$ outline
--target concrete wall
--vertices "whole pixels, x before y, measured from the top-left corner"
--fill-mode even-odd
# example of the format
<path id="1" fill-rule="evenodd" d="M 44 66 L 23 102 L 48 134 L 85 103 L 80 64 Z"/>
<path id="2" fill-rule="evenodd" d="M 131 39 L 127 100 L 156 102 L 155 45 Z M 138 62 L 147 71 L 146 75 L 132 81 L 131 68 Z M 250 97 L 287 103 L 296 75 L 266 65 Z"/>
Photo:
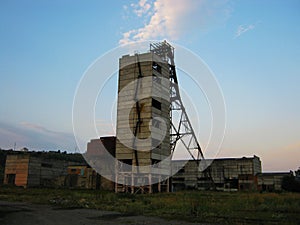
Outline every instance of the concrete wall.
<path id="1" fill-rule="evenodd" d="M 56 181 L 55 181 L 58 177 L 67 175 L 67 168 L 69 164 L 69 162 L 61 160 L 43 158 L 35 157 L 30 157 L 29 163 L 28 178 L 28 184 L 27 182 L 28 187 L 43 186 L 55 186 Z"/>
<path id="2" fill-rule="evenodd" d="M 30 158 L 29 154 L 18 154 L 16 155 L 7 155 L 5 168 L 4 179 L 4 184 L 13 184 L 13 185 L 26 187 L 27 185 L 28 172 L 29 158 Z"/>
<path id="3" fill-rule="evenodd" d="M 256 174 L 261 172 L 261 164 L 260 159 L 256 156 L 252 157 L 234 158 L 227 158 L 210 160 L 200 161 L 189 161 L 173 176 L 172 181 L 173 186 L 175 190 L 184 188 L 184 189 L 188 188 L 205 189 L 211 188 L 211 180 L 208 175 L 210 174 L 217 188 L 217 189 L 224 190 L 228 189 L 235 190 L 257 190 L 257 179 Z M 183 161 L 176 161 L 176 160 L 172 162 L 172 166 L 173 170 L 183 163 Z M 205 167 L 205 165 L 210 165 L 207 169 L 203 170 Z"/>
<path id="4" fill-rule="evenodd" d="M 271 173 L 262 173 L 258 174 L 258 189 L 261 191 L 281 191 L 282 189 L 282 181 L 283 177 L 293 175 L 289 172 L 273 172 L 275 173 L 269 172 Z"/>
<path id="5" fill-rule="evenodd" d="M 17 186 L 29 187 L 44 186 L 55 186 L 57 177 L 64 176 L 67 174 L 67 169 L 69 162 L 61 160 L 54 159 L 50 159 L 46 157 L 40 157 L 32 156 L 29 154 L 24 153 L 24 154 L 7 155 L 5 171 L 5 177 L 4 184 L 13 184 Z"/>
<path id="6" fill-rule="evenodd" d="M 110 190 L 113 185 L 113 181 L 115 180 L 115 166 L 114 162 L 116 153 L 116 137 L 112 136 L 102 137 L 98 139 L 94 139 L 89 142 L 87 146 L 87 152 L 84 156 L 88 164 L 96 171 L 93 172 L 100 174 L 101 177 L 96 179 L 101 181 L 99 188 L 94 185 L 93 188 L 97 188 L 97 189 L 101 188 L 106 190 Z"/>
<path id="7" fill-rule="evenodd" d="M 156 141 L 161 135 L 161 130 L 159 126 L 155 128 L 153 118 L 155 117 L 159 117 L 164 119 L 168 128 L 170 126 L 169 115 L 170 111 L 169 90 L 169 83 L 162 79 L 164 77 L 169 81 L 169 76 L 168 65 L 161 62 L 157 56 L 152 53 L 147 53 L 131 56 L 124 56 L 120 59 L 119 82 L 118 88 L 119 92 L 133 81 L 135 82 L 126 93 L 127 94 L 118 97 L 117 124 L 117 136 L 121 135 L 128 136 L 129 147 L 124 145 L 118 140 L 116 143 L 116 159 L 130 161 L 133 165 L 137 165 L 137 163 L 141 166 L 150 165 L 155 161 L 161 161 L 170 155 L 170 143 L 169 132 L 167 132 L 161 144 L 153 149 L 156 145 Z M 136 142 L 130 138 L 134 133 L 137 125 L 137 118 L 138 116 L 136 104 L 129 104 L 134 98 L 136 89 L 138 84 L 137 79 L 139 74 L 139 70 L 137 60 L 139 60 L 143 79 L 139 84 L 137 94 L 138 98 L 142 98 L 139 102 L 142 122 L 139 127 L 137 133 L 137 137 L 144 140 L 142 145 L 139 141 Z M 161 103 L 161 110 L 154 107 L 152 98 L 152 94 L 165 97 L 153 97 L 157 101 Z M 134 144 L 139 151 L 137 151 L 138 158 L 138 162 L 136 162 L 134 151 L 132 149 Z M 156 62 L 160 68 L 159 71 L 153 69 L 153 62 Z M 128 134 L 128 123 L 132 134 Z M 129 113 L 129 117 L 124 113 L 126 109 Z M 157 79 L 159 79 L 161 83 L 157 84 Z M 151 171 L 142 171 L 146 173 Z M 148 96 L 145 98 L 142 96 Z"/>
<path id="8" fill-rule="evenodd" d="M 97 189 L 113 191 L 114 189 L 114 182 L 98 174 L 97 173 L 93 168 L 86 166 L 69 166 L 68 169 L 68 174 L 66 177 L 65 181 L 65 185 L 68 187 L 78 188 L 91 189 Z"/>
<path id="9" fill-rule="evenodd" d="M 86 155 L 94 156 L 99 155 L 104 155 L 105 151 L 106 151 L 112 155 L 114 157 L 115 157 L 116 141 L 116 137 L 114 136 L 108 136 L 106 137 L 101 137 L 98 139 L 93 139 L 88 142 L 87 147 L 87 151 Z"/>

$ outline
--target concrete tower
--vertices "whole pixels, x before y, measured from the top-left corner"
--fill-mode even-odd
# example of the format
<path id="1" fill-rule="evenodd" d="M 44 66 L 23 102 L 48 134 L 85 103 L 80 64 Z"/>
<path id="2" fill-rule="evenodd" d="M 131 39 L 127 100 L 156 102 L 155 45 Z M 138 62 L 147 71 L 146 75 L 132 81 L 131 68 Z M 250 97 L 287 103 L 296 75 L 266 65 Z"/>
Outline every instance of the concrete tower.
<path id="1" fill-rule="evenodd" d="M 170 173 L 170 161 L 169 157 L 171 153 L 170 142 L 170 85 L 169 78 L 170 76 L 168 63 L 152 51 L 147 53 L 130 55 L 124 55 L 119 60 L 118 102 L 117 105 L 117 130 L 116 153 L 116 159 L 120 161 L 116 168 L 116 181 L 115 192 L 143 192 L 147 193 L 165 191 L 169 191 L 169 180 L 164 180 L 164 177 L 168 177 Z"/>

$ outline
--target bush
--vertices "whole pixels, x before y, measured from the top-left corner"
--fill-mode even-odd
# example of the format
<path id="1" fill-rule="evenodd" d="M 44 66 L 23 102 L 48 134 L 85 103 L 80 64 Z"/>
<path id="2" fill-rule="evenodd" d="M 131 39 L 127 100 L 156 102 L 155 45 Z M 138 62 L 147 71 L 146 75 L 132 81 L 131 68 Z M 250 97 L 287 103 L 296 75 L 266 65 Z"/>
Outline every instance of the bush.
<path id="1" fill-rule="evenodd" d="M 296 192 L 300 192 L 300 182 L 296 180 L 294 176 L 285 176 L 282 181 L 282 189 L 286 190 L 287 191 Z"/>

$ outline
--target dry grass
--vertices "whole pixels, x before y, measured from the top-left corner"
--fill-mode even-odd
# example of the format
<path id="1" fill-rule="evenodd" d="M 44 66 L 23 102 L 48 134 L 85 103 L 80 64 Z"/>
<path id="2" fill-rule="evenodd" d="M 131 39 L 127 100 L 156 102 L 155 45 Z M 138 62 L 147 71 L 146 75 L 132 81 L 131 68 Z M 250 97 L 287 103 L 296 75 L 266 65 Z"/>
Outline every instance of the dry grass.
<path id="1" fill-rule="evenodd" d="M 92 208 L 117 211 L 127 214 L 134 214 L 152 216 L 157 216 L 169 219 L 177 219 L 189 221 L 214 223 L 223 224 L 300 224 L 300 193 L 234 193 L 214 192 L 190 191 L 171 193 L 163 193 L 148 195 L 117 194 L 109 192 L 90 190 L 45 189 L 27 189 L 7 187 L 0 187 L 0 200 L 17 201 L 23 201 L 41 204 L 51 204 L 56 207 L 79 208 Z"/>

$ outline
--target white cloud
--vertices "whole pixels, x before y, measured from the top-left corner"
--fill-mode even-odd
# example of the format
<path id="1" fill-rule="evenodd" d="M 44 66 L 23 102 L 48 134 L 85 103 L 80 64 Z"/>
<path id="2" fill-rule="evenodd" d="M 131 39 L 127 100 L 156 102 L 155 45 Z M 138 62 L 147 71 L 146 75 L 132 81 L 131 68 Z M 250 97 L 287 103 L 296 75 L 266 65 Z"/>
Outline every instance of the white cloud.
<path id="1" fill-rule="evenodd" d="M 15 142 L 18 149 L 23 147 L 27 147 L 31 150 L 55 150 L 59 149 L 64 150 L 73 150 L 76 145 L 76 142 L 72 133 L 68 133 L 50 130 L 40 125 L 27 122 L 23 122 L 19 124 L 13 124 L 0 122 L 0 147 L 10 149 L 8 148 L 13 148 Z"/>
<path id="2" fill-rule="evenodd" d="M 19 124 L 28 129 L 35 130 L 37 132 L 39 132 L 51 134 L 57 134 L 57 133 L 46 128 L 37 124 L 35 124 L 27 122 L 22 122 Z"/>
<path id="3" fill-rule="evenodd" d="M 27 138 L 27 146 L 30 147 L 32 146 L 36 148 L 51 149 L 56 149 L 54 148 L 60 149 L 64 149 L 73 150 L 74 146 L 76 146 L 76 141 L 75 143 L 74 135 L 71 133 L 67 133 L 58 131 L 54 131 L 46 128 L 38 124 L 36 124 L 28 122 L 21 122 L 20 125 L 22 125 L 17 127 L 17 131 L 21 133 Z M 32 140 L 33 136 L 34 134 L 34 140 Z"/>
<path id="4" fill-rule="evenodd" d="M 236 32 L 235 37 L 236 38 L 240 36 L 246 32 L 247 32 L 254 29 L 255 27 L 255 25 L 251 24 L 247 26 L 245 25 L 239 25 Z"/>
<path id="5" fill-rule="evenodd" d="M 119 42 L 119 44 L 126 44 L 131 42 L 148 40 L 161 39 L 177 40 L 182 36 L 190 33 L 195 30 L 204 29 L 212 22 L 218 20 L 214 17 L 221 17 L 223 18 L 228 17 L 230 11 L 228 7 L 224 7 L 227 2 L 226 0 L 222 1 L 214 2 L 206 0 L 156 0 L 151 2 L 146 0 L 141 0 L 136 4 L 131 4 L 130 6 L 132 11 L 137 17 L 146 19 L 146 22 L 139 28 L 129 30 L 122 33 L 122 38 Z"/>
<path id="6" fill-rule="evenodd" d="M 139 17 L 141 17 L 147 13 L 150 9 L 151 8 L 151 4 L 146 1 L 148 0 L 141 0 L 136 4 L 132 3 L 130 6 L 133 8 L 133 12 Z"/>

